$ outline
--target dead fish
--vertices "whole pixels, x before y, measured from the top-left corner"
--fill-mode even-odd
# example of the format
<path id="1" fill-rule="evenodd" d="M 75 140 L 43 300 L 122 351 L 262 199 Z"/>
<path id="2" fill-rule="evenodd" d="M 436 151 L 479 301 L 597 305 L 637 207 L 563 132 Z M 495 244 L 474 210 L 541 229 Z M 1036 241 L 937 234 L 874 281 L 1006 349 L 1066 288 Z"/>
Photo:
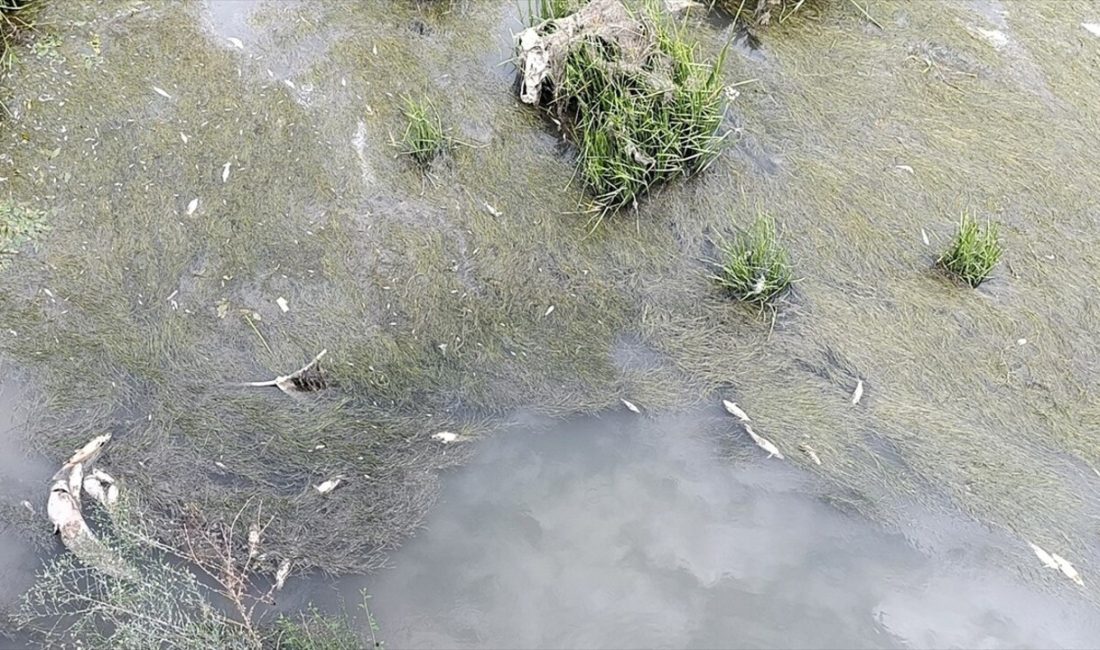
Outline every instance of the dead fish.
<path id="1" fill-rule="evenodd" d="M 199 203 L 199 198 L 194 198 L 188 203 L 187 210 L 187 215 L 189 216 L 193 215 L 197 208 Z"/>
<path id="2" fill-rule="evenodd" d="M 852 405 L 857 405 L 862 398 L 864 392 L 864 388 L 862 380 L 858 380 L 855 390 L 853 392 L 851 400 Z"/>
<path id="3" fill-rule="evenodd" d="M 497 209 L 488 203 L 483 201 L 484 206 L 491 216 L 498 218 L 502 216 L 502 212 Z"/>
<path id="4" fill-rule="evenodd" d="M 184 144 L 187 144 L 189 139 L 187 135 L 182 132 L 179 133 L 181 139 Z"/>
<path id="5" fill-rule="evenodd" d="M 1056 553 L 1051 553 L 1050 557 L 1060 571 L 1077 585 L 1083 587 L 1084 583 L 1080 575 L 1071 563 Z"/>
<path id="6" fill-rule="evenodd" d="M 742 422 L 749 422 L 751 421 L 748 415 L 732 401 L 727 400 L 723 400 L 723 405 L 726 411 L 737 418 Z"/>
<path id="7" fill-rule="evenodd" d="M 282 297 L 277 297 L 276 301 L 277 304 L 281 310 L 281 311 L 285 313 L 289 311 L 289 307 L 288 303 L 286 299 Z"/>
<path id="8" fill-rule="evenodd" d="M 822 463 L 818 455 L 812 446 L 802 443 L 799 448 L 810 457 L 813 462 L 817 465 L 821 465 Z"/>
<path id="9" fill-rule="evenodd" d="M 276 573 L 275 590 L 278 591 L 282 589 L 289 574 L 291 567 L 291 563 L 289 559 L 282 559 L 279 564 Z"/>
<path id="10" fill-rule="evenodd" d="M 769 454 L 768 458 L 776 457 L 781 460 L 785 458 L 775 445 L 770 441 L 756 434 L 748 424 L 744 422 L 743 426 L 745 430 L 757 445 Z"/>
<path id="11" fill-rule="evenodd" d="M 68 488 L 78 507 L 80 506 L 80 497 L 84 476 L 84 467 L 83 463 L 76 463 L 71 466 L 68 481 Z"/>
<path id="12" fill-rule="evenodd" d="M 921 228 L 922 242 L 923 240 L 924 245 L 928 246 L 930 243 L 929 237 L 925 229 Z"/>
<path id="13" fill-rule="evenodd" d="M 70 493 L 67 481 L 63 479 L 56 481 L 52 484 L 47 504 L 47 512 L 49 519 L 54 526 L 53 533 L 59 533 L 63 526 L 75 520 L 82 520 L 79 507 L 75 500 Z"/>
<path id="14" fill-rule="evenodd" d="M 327 353 L 327 349 L 323 349 L 320 353 L 313 358 L 308 364 L 291 374 L 277 377 L 273 380 L 241 383 L 235 385 L 250 387 L 276 387 L 288 395 L 293 395 L 298 393 L 318 391 L 327 388 L 327 382 L 324 375 L 319 366 L 319 362 Z M 252 316 L 255 320 L 259 320 L 259 314 L 253 312 Z"/>
<path id="15" fill-rule="evenodd" d="M 244 49 L 243 42 L 239 38 L 233 37 L 227 37 L 227 41 L 233 46 L 239 49 Z"/>
<path id="16" fill-rule="evenodd" d="M 1100 23 L 1081 23 L 1081 25 L 1084 29 L 1090 33 L 1095 36 L 1100 37 Z"/>
<path id="17" fill-rule="evenodd" d="M 156 86 L 153 86 L 152 89 L 158 94 L 166 98 L 171 99 L 171 95 L 164 90 Z"/>
<path id="18" fill-rule="evenodd" d="M 317 491 L 321 494 L 324 495 L 329 493 L 336 489 L 342 482 L 342 478 L 338 477 L 325 481 L 313 487 Z"/>
<path id="19" fill-rule="evenodd" d="M 446 444 L 455 442 L 459 440 L 459 436 L 453 432 L 443 431 L 432 435 L 432 438 Z"/>
<path id="20" fill-rule="evenodd" d="M 760 275 L 755 281 L 753 286 L 748 295 L 751 296 L 759 294 L 763 292 L 766 287 L 766 279 L 764 275 Z"/>
<path id="21" fill-rule="evenodd" d="M 260 542 L 260 530 L 258 524 L 254 523 L 250 525 L 248 533 L 248 556 L 250 560 L 256 557 Z"/>
<path id="22" fill-rule="evenodd" d="M 910 174 L 915 174 L 914 170 L 911 166 L 907 165 L 903 165 L 899 164 L 894 166 L 894 169 L 907 172 Z"/>
<path id="23" fill-rule="evenodd" d="M 222 173 L 222 177 L 223 183 L 227 182 L 228 178 L 230 174 L 231 162 L 227 162 L 223 167 Z"/>
<path id="24" fill-rule="evenodd" d="M 20 502 L 32 515 L 36 514 L 35 510 L 32 504 L 28 500 L 24 500 Z"/>
<path id="25" fill-rule="evenodd" d="M 630 411 L 636 414 L 641 414 L 640 409 L 633 403 L 621 397 L 620 400 L 625 407 Z"/>
<path id="26" fill-rule="evenodd" d="M 554 309 L 555 311 L 555 307 L 556 306 L 552 305 L 547 308 L 547 309 L 544 314 L 544 317 L 546 317 L 553 313 Z"/>
<path id="27" fill-rule="evenodd" d="M 85 477 L 82 487 L 91 497 L 102 505 L 109 509 L 114 507 L 118 503 L 119 497 L 119 490 L 117 485 L 112 477 L 101 470 L 95 468 L 89 476 Z"/>
<path id="28" fill-rule="evenodd" d="M 81 448 L 75 450 L 75 452 L 64 465 L 63 469 L 77 463 L 86 463 L 97 455 L 100 451 L 111 439 L 111 434 L 107 433 L 93 438 Z"/>
<path id="29" fill-rule="evenodd" d="M 1041 562 L 1045 568 L 1058 569 L 1059 565 L 1055 561 L 1050 554 L 1049 554 L 1043 549 L 1033 543 L 1029 542 L 1028 543 L 1030 547 Z"/>

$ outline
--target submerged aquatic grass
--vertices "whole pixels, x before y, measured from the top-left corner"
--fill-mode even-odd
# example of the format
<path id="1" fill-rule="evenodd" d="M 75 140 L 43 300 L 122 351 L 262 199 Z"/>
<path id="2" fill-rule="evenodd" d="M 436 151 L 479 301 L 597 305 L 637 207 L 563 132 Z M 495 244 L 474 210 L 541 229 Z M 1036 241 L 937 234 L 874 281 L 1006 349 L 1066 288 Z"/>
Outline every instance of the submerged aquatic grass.
<path id="1" fill-rule="evenodd" d="M 45 218 L 45 213 L 28 205 L 10 201 L 0 201 L 0 269 L 4 266 L 8 258 L 16 254 L 21 247 L 35 239 L 48 230 Z"/>
<path id="2" fill-rule="evenodd" d="M 635 204 L 639 197 L 658 184 L 700 172 L 715 158 L 721 138 L 718 132 L 723 112 L 723 88 L 720 75 L 725 49 L 711 66 L 699 62 L 695 45 L 686 41 L 678 30 L 647 8 L 630 13 L 619 6 L 586 15 L 567 28 L 550 21 L 533 29 L 550 43 L 559 27 L 572 35 L 554 42 L 551 62 L 550 93 L 543 93 L 543 103 L 578 148 L 579 179 L 595 198 L 600 213 Z M 631 33 L 630 41 L 617 44 L 606 40 L 617 31 Z M 609 27 L 604 21 L 623 23 Z M 567 19 L 582 16 L 580 11 Z"/>
<path id="3" fill-rule="evenodd" d="M 436 158 L 452 149 L 455 143 L 447 132 L 440 116 L 433 103 L 427 98 L 415 99 L 407 96 L 403 113 L 407 123 L 399 144 L 401 153 L 412 158 L 420 167 L 428 167 Z"/>
<path id="4" fill-rule="evenodd" d="M 788 291 L 792 282 L 792 272 L 788 254 L 778 241 L 777 230 L 773 219 L 760 216 L 748 230 L 738 235 L 733 242 L 725 244 L 719 272 L 715 279 L 732 297 L 738 300 L 762 305 L 770 303 Z"/>
<path id="5" fill-rule="evenodd" d="M 937 264 L 970 286 L 976 287 L 986 280 L 993 269 L 999 262 L 1004 252 L 999 241 L 997 224 L 987 223 L 984 229 L 969 213 L 964 213 L 958 230 L 948 250 L 937 260 Z"/>
<path id="6" fill-rule="evenodd" d="M 22 32 L 33 28 L 34 24 L 33 12 L 38 4 L 38 0 L 0 0 L 0 70 L 8 70 L 12 63 L 12 48 Z"/>
<path id="7" fill-rule="evenodd" d="M 533 25 L 548 20 L 562 18 L 574 11 L 576 3 L 572 0 L 528 0 L 528 10 L 529 22 Z"/>

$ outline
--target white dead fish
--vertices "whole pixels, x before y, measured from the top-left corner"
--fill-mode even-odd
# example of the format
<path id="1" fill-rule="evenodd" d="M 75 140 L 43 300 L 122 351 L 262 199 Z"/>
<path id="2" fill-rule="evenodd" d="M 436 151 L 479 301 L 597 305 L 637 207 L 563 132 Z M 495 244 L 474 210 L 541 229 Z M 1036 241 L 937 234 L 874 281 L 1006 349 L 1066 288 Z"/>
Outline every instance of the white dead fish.
<path id="1" fill-rule="evenodd" d="M 1060 571 L 1069 579 L 1079 586 L 1084 587 L 1084 582 L 1080 575 L 1071 563 L 1056 553 L 1051 553 L 1050 557 Z"/>
<path id="2" fill-rule="evenodd" d="M 197 208 L 199 203 L 199 198 L 194 198 L 188 203 L 187 210 L 187 215 L 189 216 L 193 215 Z"/>
<path id="3" fill-rule="evenodd" d="M 455 442 L 459 440 L 459 436 L 453 432 L 445 431 L 434 433 L 431 437 L 434 439 L 439 441 L 444 444 L 447 444 Z"/>
<path id="4" fill-rule="evenodd" d="M 930 243 L 929 237 L 925 229 L 921 228 L 922 242 L 923 240 L 924 245 L 928 246 Z"/>
<path id="5" fill-rule="evenodd" d="M 69 493 L 73 498 L 79 508 L 80 505 L 80 498 L 84 477 L 84 467 L 83 463 L 74 463 L 69 471 L 68 484 Z"/>
<path id="6" fill-rule="evenodd" d="M 1022 346 L 1027 344 L 1027 339 L 1025 338 L 1020 338 L 1016 341 L 1018 346 Z"/>
<path id="7" fill-rule="evenodd" d="M 800 445 L 800 449 L 810 457 L 813 462 L 817 465 L 821 465 L 822 463 L 819 456 L 813 448 L 809 445 L 804 443 Z"/>
<path id="8" fill-rule="evenodd" d="M 555 311 L 555 307 L 556 306 L 552 305 L 547 308 L 547 309 L 544 314 L 544 317 L 546 317 L 553 313 L 554 309 Z"/>
<path id="9" fill-rule="evenodd" d="M 250 525 L 248 533 L 248 556 L 250 560 L 257 557 L 260 541 L 260 530 L 258 524 L 254 523 Z"/>
<path id="10" fill-rule="evenodd" d="M 171 99 L 171 95 L 164 90 L 156 86 L 153 86 L 152 89 L 158 94 L 166 98 Z"/>
<path id="11" fill-rule="evenodd" d="M 621 397 L 620 400 L 625 407 L 630 411 L 636 414 L 641 414 L 640 409 L 633 403 Z"/>
<path id="12" fill-rule="evenodd" d="M 864 392 L 864 387 L 861 379 L 857 381 L 856 389 L 853 392 L 851 400 L 852 405 L 857 405 L 860 401 L 862 397 Z"/>
<path id="13" fill-rule="evenodd" d="M 342 482 L 342 478 L 338 477 L 321 482 L 313 488 L 323 495 L 324 495 L 329 493 L 336 489 Z"/>
<path id="14" fill-rule="evenodd" d="M 227 40 L 230 44 L 238 49 L 244 49 L 243 42 L 239 38 L 233 37 L 227 37 Z"/>
<path id="15" fill-rule="evenodd" d="M 181 132 L 179 134 L 181 139 L 184 144 L 188 144 L 189 138 L 185 133 Z"/>
<path id="16" fill-rule="evenodd" d="M 109 510 L 117 505 L 119 497 L 119 490 L 113 478 L 105 472 L 96 468 L 92 473 L 84 478 L 83 485 L 83 490 L 89 494 L 96 501 Z"/>
<path id="17" fill-rule="evenodd" d="M 753 286 L 748 295 L 750 296 L 759 294 L 763 292 L 766 287 L 766 279 L 764 275 L 760 275 L 754 282 Z"/>
<path id="18" fill-rule="evenodd" d="M 32 504 L 28 500 L 24 500 L 20 502 L 32 515 L 36 514 L 35 510 Z"/>
<path id="19" fill-rule="evenodd" d="M 488 203 L 483 201 L 484 206 L 491 216 L 498 218 L 502 216 L 502 212 L 497 209 Z"/>
<path id="20" fill-rule="evenodd" d="M 276 592 L 282 589 L 289 574 L 291 567 L 291 563 L 289 559 L 284 559 L 280 561 L 276 574 L 275 588 Z"/>
<path id="21" fill-rule="evenodd" d="M 1045 550 L 1031 542 L 1027 543 L 1044 566 L 1045 568 L 1058 569 L 1059 567 L 1051 555 L 1046 552 Z"/>
<path id="22" fill-rule="evenodd" d="M 84 523 L 78 504 L 69 492 L 68 482 L 62 479 L 56 481 L 52 484 L 47 504 L 47 511 L 49 519 L 54 526 L 53 533 L 59 533 L 65 526 L 71 526 L 74 522 L 78 522 L 77 527 Z"/>
<path id="23" fill-rule="evenodd" d="M 231 162 L 227 162 L 223 167 L 222 173 L 222 177 L 223 183 L 226 183 L 228 179 L 230 174 Z"/>
<path id="24" fill-rule="evenodd" d="M 726 400 L 722 401 L 724 407 L 727 412 L 736 417 L 743 422 L 749 422 L 751 421 L 748 415 L 732 401 Z"/>
<path id="25" fill-rule="evenodd" d="M 756 434 L 747 423 L 743 423 L 743 427 L 755 443 L 769 454 L 768 459 L 772 458 L 773 456 L 781 460 L 785 458 L 772 442 Z"/>
<path id="26" fill-rule="evenodd" d="M 279 297 L 275 300 L 277 304 L 283 313 L 289 312 L 289 308 L 288 301 L 284 297 Z"/>
<path id="27" fill-rule="evenodd" d="M 107 433 L 93 438 L 82 447 L 76 450 L 74 454 L 70 457 L 62 467 L 62 470 L 68 469 L 69 467 L 78 463 L 90 464 L 99 454 L 102 449 L 111 439 L 111 434 Z"/>
<path id="28" fill-rule="evenodd" d="M 907 165 L 903 165 L 899 164 L 894 166 L 894 169 L 901 171 L 904 171 L 912 175 L 915 175 L 915 171 L 911 166 Z"/>
<path id="29" fill-rule="evenodd" d="M 1081 23 L 1081 25 L 1084 29 L 1090 33 L 1095 36 L 1100 37 L 1100 23 Z"/>
<path id="30" fill-rule="evenodd" d="M 693 0 L 664 0 L 665 9 L 670 13 L 675 14 L 685 10 L 700 7 L 704 6 L 703 5 Z"/>

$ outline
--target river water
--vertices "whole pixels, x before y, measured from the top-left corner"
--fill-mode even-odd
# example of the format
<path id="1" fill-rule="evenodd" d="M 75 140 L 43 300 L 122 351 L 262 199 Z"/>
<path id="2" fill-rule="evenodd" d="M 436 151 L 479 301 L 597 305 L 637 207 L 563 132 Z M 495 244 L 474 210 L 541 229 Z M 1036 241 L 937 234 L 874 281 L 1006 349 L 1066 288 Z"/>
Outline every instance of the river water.
<path id="1" fill-rule="evenodd" d="M 1087 605 L 1049 587 L 1037 572 L 1016 566 L 1011 541 L 962 519 L 912 510 L 909 525 L 892 533 L 836 506 L 822 482 L 777 460 L 722 461 L 722 447 L 741 435 L 738 427 L 696 417 L 641 419 L 632 416 L 539 425 L 485 443 L 471 464 L 445 477 L 443 494 L 424 531 L 393 556 L 393 567 L 371 579 L 346 581 L 342 586 L 350 603 L 360 588 L 370 592 L 382 638 L 397 647 L 616 647 L 995 648 L 1090 647 L 1100 635 L 1100 617 Z"/>

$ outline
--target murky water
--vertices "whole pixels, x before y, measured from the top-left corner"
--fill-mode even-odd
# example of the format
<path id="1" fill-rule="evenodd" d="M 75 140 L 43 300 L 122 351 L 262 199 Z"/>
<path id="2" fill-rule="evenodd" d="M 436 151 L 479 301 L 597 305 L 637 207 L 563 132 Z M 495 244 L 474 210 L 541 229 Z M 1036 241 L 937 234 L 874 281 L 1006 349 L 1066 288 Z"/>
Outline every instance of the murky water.
<path id="1" fill-rule="evenodd" d="M 1034 571 L 1020 568 L 1009 540 L 972 523 L 913 510 L 910 526 L 892 534 L 830 504 L 828 486 L 778 460 L 720 461 L 718 450 L 740 434 L 735 427 L 696 418 L 611 417 L 595 421 L 543 425 L 535 432 L 515 432 L 484 444 L 472 463 L 445 478 L 443 495 L 425 530 L 392 557 L 394 568 L 344 585 L 351 603 L 359 587 L 370 591 L 383 638 L 397 647 L 967 647 L 971 648 L 1088 647 L 1100 636 L 1100 616 L 1067 593 L 1042 589 Z"/>

